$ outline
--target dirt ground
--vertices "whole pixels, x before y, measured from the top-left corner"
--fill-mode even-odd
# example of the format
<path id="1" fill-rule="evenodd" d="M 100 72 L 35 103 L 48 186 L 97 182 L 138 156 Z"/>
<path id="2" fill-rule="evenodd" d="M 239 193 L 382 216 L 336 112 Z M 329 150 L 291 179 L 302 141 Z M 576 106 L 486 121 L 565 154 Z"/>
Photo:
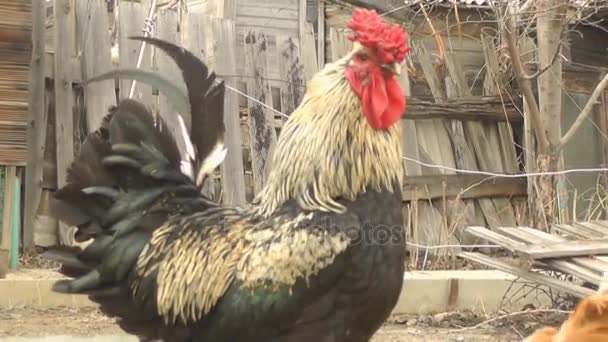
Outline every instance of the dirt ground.
<path id="1" fill-rule="evenodd" d="M 374 338 L 372 342 L 420 342 L 424 341 L 441 342 L 454 342 L 465 341 L 469 342 L 498 341 L 521 341 L 522 337 L 538 326 L 529 319 L 523 318 L 516 322 L 496 322 L 491 327 L 469 329 L 485 319 L 477 318 L 471 314 L 455 313 L 457 314 L 440 314 L 432 316 L 412 316 L 392 317 L 389 321 Z M 63 335 L 76 336 L 109 335 L 123 334 L 122 330 L 110 319 L 104 316 L 94 308 L 74 309 L 68 308 L 42 309 L 22 308 L 0 309 L 0 338 L 12 336 L 42 336 Z"/>

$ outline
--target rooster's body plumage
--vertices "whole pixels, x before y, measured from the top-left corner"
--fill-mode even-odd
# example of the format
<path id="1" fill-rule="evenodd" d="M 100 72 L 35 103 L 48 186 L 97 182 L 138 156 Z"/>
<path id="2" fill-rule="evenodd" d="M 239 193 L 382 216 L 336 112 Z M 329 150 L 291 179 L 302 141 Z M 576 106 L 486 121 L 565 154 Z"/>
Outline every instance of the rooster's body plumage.
<path id="1" fill-rule="evenodd" d="M 198 154 L 192 163 L 197 174 L 186 175 L 175 139 L 163 120 L 137 101 L 124 100 L 111 109 L 101 128 L 87 137 L 70 170 L 66 185 L 55 193 L 54 212 L 62 221 L 78 227 L 77 241 L 92 241 L 83 251 L 50 252 L 48 256 L 62 261 L 64 273 L 76 278 L 56 282 L 55 292 L 88 294 L 108 316 L 118 317 L 121 328 L 144 339 L 162 338 L 167 341 L 315 341 L 320 342 L 369 341 L 396 304 L 403 282 L 405 247 L 401 201 L 402 170 L 399 125 L 380 130 L 370 126 L 362 113 L 361 102 L 343 75 L 351 60 L 347 57 L 323 69 L 309 83 L 305 98 L 284 126 L 274 154 L 269 179 L 252 207 L 240 208 L 218 204 L 201 195 L 200 184 L 217 163 L 218 151 L 222 151 L 224 85 L 197 58 L 177 46 L 152 38 L 139 38 L 155 45 L 173 57 L 183 72 L 192 119 L 191 141 Z"/>

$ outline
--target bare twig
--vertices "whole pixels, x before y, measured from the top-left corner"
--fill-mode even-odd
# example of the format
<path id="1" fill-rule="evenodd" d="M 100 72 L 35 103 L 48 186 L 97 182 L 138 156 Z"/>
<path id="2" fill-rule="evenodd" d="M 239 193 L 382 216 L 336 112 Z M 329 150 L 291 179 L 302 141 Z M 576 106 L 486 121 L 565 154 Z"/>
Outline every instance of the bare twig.
<path id="1" fill-rule="evenodd" d="M 557 46 L 554 54 L 552 57 L 551 61 L 545 66 L 535 72 L 534 74 L 530 75 L 523 76 L 527 79 L 531 80 L 537 78 L 548 70 L 553 66 L 557 59 L 560 55 L 561 47 L 562 47 L 562 43 L 560 42 Z"/>
<path id="2" fill-rule="evenodd" d="M 435 40 L 437 45 L 437 49 L 439 53 L 439 59 L 442 63 L 445 59 L 445 50 L 443 41 L 440 34 L 438 34 L 427 12 L 424 7 L 423 5 L 421 8 L 423 12 L 425 18 L 430 28 Z"/>
<path id="3" fill-rule="evenodd" d="M 534 310 L 529 310 L 514 312 L 502 315 L 486 320 L 475 325 L 458 329 L 452 329 L 451 332 L 456 332 L 470 330 L 474 330 L 488 324 L 494 323 L 494 322 L 518 316 L 530 314 L 545 313 L 558 313 L 569 314 L 572 312 L 570 311 L 555 309 L 532 309 Z"/>
<path id="4" fill-rule="evenodd" d="M 608 73 L 606 73 L 603 78 L 594 90 L 582 111 L 567 132 L 561 139 L 559 143 L 556 147 L 557 152 L 561 151 L 564 147 L 571 139 L 579 128 L 581 127 L 583 123 L 591 113 L 594 105 L 597 103 L 600 96 L 608 85 Z"/>
<path id="5" fill-rule="evenodd" d="M 509 53 L 517 81 L 521 89 L 524 99 L 530 110 L 529 114 L 530 114 L 534 130 L 538 141 L 540 152 L 547 155 L 550 151 L 550 146 L 544 127 L 538 105 L 533 94 L 531 82 L 526 76 L 520 56 L 517 47 L 516 38 L 515 40 L 516 27 L 512 13 L 508 13 L 508 9 L 504 19 L 502 30 L 506 38 Z"/>
<path id="6" fill-rule="evenodd" d="M 522 13 L 524 13 L 531 9 L 533 5 L 535 5 L 536 0 L 528 0 L 519 8 L 519 12 Z"/>

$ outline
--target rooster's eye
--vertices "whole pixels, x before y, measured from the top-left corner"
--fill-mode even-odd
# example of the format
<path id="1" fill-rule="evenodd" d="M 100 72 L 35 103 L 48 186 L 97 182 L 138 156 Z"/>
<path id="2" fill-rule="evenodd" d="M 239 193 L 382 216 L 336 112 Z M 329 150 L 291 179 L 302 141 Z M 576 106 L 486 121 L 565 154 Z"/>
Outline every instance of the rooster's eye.
<path id="1" fill-rule="evenodd" d="M 368 56 L 365 54 L 360 54 L 357 56 L 360 61 L 364 61 L 368 60 Z"/>

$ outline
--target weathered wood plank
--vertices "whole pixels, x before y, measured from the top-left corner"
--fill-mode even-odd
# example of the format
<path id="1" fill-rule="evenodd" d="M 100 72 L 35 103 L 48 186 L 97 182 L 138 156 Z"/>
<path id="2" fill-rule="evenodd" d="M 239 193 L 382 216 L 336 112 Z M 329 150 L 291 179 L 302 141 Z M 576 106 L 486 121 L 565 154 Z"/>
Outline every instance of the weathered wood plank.
<path id="1" fill-rule="evenodd" d="M 291 37 L 282 37 L 279 41 L 279 37 L 277 37 L 278 43 L 282 41 L 280 57 L 280 70 L 282 77 L 287 81 L 282 84 L 282 97 L 281 95 L 282 110 L 285 114 L 290 115 L 300 103 L 303 98 L 306 82 L 304 74 L 304 68 L 300 56 L 300 49 L 296 41 Z"/>
<path id="2" fill-rule="evenodd" d="M 69 68 L 71 71 L 71 79 L 74 84 L 78 84 L 82 83 L 82 74 L 80 66 L 80 58 L 72 58 L 65 64 L 69 64 Z M 54 60 L 55 52 L 46 50 L 45 52 L 44 63 L 45 63 L 44 72 L 45 78 L 50 79 L 50 80 L 54 79 Z"/>
<path id="3" fill-rule="evenodd" d="M 191 128 L 191 120 L 190 113 L 177 113 L 169 98 L 163 93 L 158 93 L 158 110 L 160 115 L 166 123 L 169 129 L 175 136 L 182 160 L 185 160 L 186 156 L 187 137 L 181 131 L 178 115 L 181 116 L 187 129 Z M 158 38 L 172 42 L 181 46 L 181 38 L 178 31 L 179 23 L 178 14 L 176 10 L 167 9 L 159 11 L 156 27 Z M 179 69 L 174 61 L 162 51 L 152 46 L 147 47 L 152 50 L 154 64 L 158 73 L 175 84 L 183 84 L 183 78 Z"/>
<path id="4" fill-rule="evenodd" d="M 473 159 L 477 161 L 479 170 L 494 172 L 503 172 L 500 152 L 497 155 L 496 151 L 501 149 L 501 144 L 496 140 L 490 141 L 487 131 L 481 122 L 465 121 L 463 125 L 468 142 L 467 147 L 474 154 Z M 501 198 L 497 198 L 490 201 L 481 199 L 479 203 L 491 228 L 500 224 L 512 226 L 516 224 L 514 211 L 508 199 Z M 464 74 L 464 69 L 454 53 L 451 52 L 446 54 L 446 65 L 449 76 L 455 88 L 456 93 L 460 96 L 472 96 L 471 91 Z"/>
<path id="5" fill-rule="evenodd" d="M 4 249 L 0 248 L 0 279 L 6 278 L 6 274 L 8 273 L 9 267 L 9 251 Z"/>
<path id="6" fill-rule="evenodd" d="M 503 271 L 528 280 L 551 287 L 566 293 L 582 298 L 589 296 L 595 293 L 594 290 L 563 281 L 544 275 L 524 270 L 520 268 L 492 258 L 479 253 L 467 252 L 462 252 L 458 256 L 484 265 L 489 267 Z"/>
<path id="7" fill-rule="evenodd" d="M 608 234 L 608 221 L 604 220 L 598 220 L 596 221 L 591 221 L 595 224 L 601 227 L 606 233 L 607 236 Z"/>
<path id="8" fill-rule="evenodd" d="M 137 64 L 140 49 L 142 42 L 128 39 L 131 36 L 141 36 L 144 25 L 144 21 L 151 6 L 151 0 L 141 0 L 139 1 L 120 1 L 118 34 L 119 38 L 119 63 L 121 68 L 135 68 Z M 137 82 L 133 98 L 144 103 L 152 104 L 152 87 L 141 82 Z M 133 80 L 124 79 L 120 81 L 120 98 L 128 98 Z M 148 46 L 145 51 L 140 68 L 150 70 L 152 65 L 151 56 L 151 50 Z"/>
<path id="9" fill-rule="evenodd" d="M 443 102 L 447 97 L 446 91 L 444 87 L 444 84 L 438 76 L 434 68 L 433 60 L 430 53 L 424 44 L 419 44 L 414 46 L 414 50 L 416 53 L 417 58 L 420 65 L 423 70 L 425 77 L 430 88 L 432 94 L 436 102 Z"/>
<path id="10" fill-rule="evenodd" d="M 608 236 L 608 229 L 594 222 L 574 222 L 573 225 L 578 226 L 582 226 L 593 232 L 599 237 L 604 237 Z"/>
<path id="11" fill-rule="evenodd" d="M 43 176 L 44 156 L 47 122 L 45 94 L 45 72 L 46 68 L 45 55 L 45 31 L 46 3 L 38 0 L 32 0 L 32 53 L 30 65 L 29 92 L 29 104 L 27 134 L 27 158 L 25 186 L 23 240 L 23 250 L 29 252 L 35 248 L 34 237 L 35 218 L 41 200 Z"/>
<path id="12" fill-rule="evenodd" d="M 527 187 L 525 179 L 509 178 L 494 178 L 486 176 L 464 174 L 460 175 L 451 175 L 408 176 L 404 179 L 403 192 L 403 199 L 407 201 L 419 199 L 426 200 L 448 198 L 474 199 L 488 197 L 503 197 L 526 196 L 527 192 Z"/>
<path id="13" fill-rule="evenodd" d="M 595 270 L 600 273 L 608 270 L 608 256 L 592 256 L 594 257 L 574 258 L 570 259 L 577 263 L 582 260 L 585 260 L 585 263 L 580 263 L 580 264 L 588 267 Z M 565 242 L 569 240 L 560 236 L 553 235 L 540 230 L 534 228 L 522 227 L 522 229 L 532 236 L 534 236 L 553 242 Z"/>
<path id="14" fill-rule="evenodd" d="M 16 166 L 8 166 L 4 168 L 4 177 L 2 177 L 2 181 L 4 184 L 2 222 L 0 238 L 0 250 L 7 251 L 9 256 L 14 252 L 11 249 L 12 219 L 14 199 L 14 190 L 16 175 Z M 7 257 L 6 261 L 8 265 L 9 260 Z M 6 260 L 0 260 L 3 264 Z M 1 265 L 0 268 L 4 268 Z"/>
<path id="15" fill-rule="evenodd" d="M 69 18 L 74 9 L 72 0 L 55 0 L 54 4 L 55 32 L 54 86 L 55 96 L 55 122 L 57 165 L 57 184 L 59 188 L 66 184 L 67 175 L 67 171 L 74 157 L 73 124 L 73 96 L 71 76 L 72 74 L 69 65 L 63 62 L 70 60 L 72 55 L 73 41 L 73 34 L 74 30 L 69 25 Z M 71 244 L 71 240 L 69 237 L 69 227 L 63 223 L 60 223 L 60 241 L 64 244 Z"/>
<path id="16" fill-rule="evenodd" d="M 330 50 L 330 55 L 329 57 L 331 62 L 334 62 L 345 56 L 348 52 L 352 44 L 347 38 L 346 34 L 342 31 L 330 26 L 329 29 L 329 36 L 330 40 L 329 44 Z"/>
<path id="17" fill-rule="evenodd" d="M 484 87 L 483 94 L 488 95 L 500 94 L 503 91 L 499 88 L 504 85 L 508 76 L 500 67 L 498 57 L 496 52 L 497 48 L 490 37 L 486 34 L 482 34 L 481 39 L 486 65 L 486 75 L 484 79 Z M 517 159 L 512 129 L 509 123 L 501 122 L 497 124 L 500 142 L 500 147 L 503 165 L 503 170 L 511 173 L 519 171 L 517 165 Z M 515 117 L 519 119 L 519 122 L 523 121 L 523 116 L 514 111 Z"/>
<path id="18" fill-rule="evenodd" d="M 224 204 L 235 205 L 245 205 L 246 199 L 244 173 L 238 99 L 238 95 L 227 88 L 225 95 L 224 106 L 224 122 L 226 129 L 224 143 L 228 151 L 226 158 L 221 165 L 221 182 L 223 194 L 222 200 Z M 228 19 L 218 19 L 213 20 L 212 28 L 214 39 L 223 43 L 217 45 L 216 57 L 216 69 L 218 73 L 230 75 L 236 74 L 236 51 L 234 22 Z M 237 88 L 237 81 L 233 78 L 226 78 L 225 83 L 228 87 Z"/>
<path id="19" fill-rule="evenodd" d="M 267 45 L 267 41 L 265 35 L 252 32 L 248 32 L 245 39 L 246 59 L 248 67 L 253 77 L 249 79 L 247 88 L 249 95 L 256 99 L 257 102 L 249 100 L 249 110 L 250 138 L 252 158 L 252 166 L 254 185 L 254 193 L 258 194 L 266 180 L 271 160 L 277 137 L 272 123 L 274 122 L 274 113 L 259 103 L 262 103 L 267 105 L 272 104 L 270 91 L 267 79 L 267 59 L 266 55 Z"/>
<path id="20" fill-rule="evenodd" d="M 215 64 L 215 55 L 214 42 L 211 22 L 211 18 L 203 12 L 198 11 L 186 13 L 184 28 L 181 30 L 182 34 L 182 45 L 213 69 Z M 216 178 L 210 177 L 204 185 L 202 192 L 215 199 Z M 187 115 L 183 117 L 187 127 L 191 127 L 191 117 Z"/>
<path id="21" fill-rule="evenodd" d="M 318 68 L 321 69 L 325 66 L 325 59 L 326 61 L 325 53 L 326 49 L 325 47 L 326 43 L 325 34 L 325 2 L 321 1 L 318 1 L 317 33 L 317 46 L 318 64 Z M 305 0 L 301 0 L 302 2 L 306 2 Z"/>
<path id="22" fill-rule="evenodd" d="M 480 166 L 481 170 L 493 172 L 518 172 L 518 164 L 515 152 L 515 146 L 509 122 L 488 123 L 490 122 L 470 122 L 465 122 L 466 130 L 473 132 L 470 135 Z M 498 60 L 494 50 L 488 46 L 484 48 L 484 55 L 487 67 L 483 93 L 488 96 L 500 93 L 495 83 L 498 72 Z M 500 198 L 496 198 L 492 200 L 497 212 L 499 222 L 504 225 L 512 226 L 516 225 L 516 219 L 515 210 L 508 199 Z M 450 59 L 453 63 L 452 68 L 456 67 L 456 70 L 449 71 L 459 79 L 459 83 L 467 88 L 467 95 L 471 94 L 463 71 L 462 64 L 456 59 L 457 55 L 453 55 Z M 520 117 L 519 113 L 515 113 L 515 116 Z"/>
<path id="23" fill-rule="evenodd" d="M 488 229 L 484 227 L 470 226 L 465 228 L 466 232 L 473 235 L 486 240 L 492 243 L 499 245 L 508 250 L 512 252 L 517 252 L 522 250 L 526 248 L 526 244 Z"/>
<path id="24" fill-rule="evenodd" d="M 462 201 L 449 199 L 445 202 L 439 201 L 433 204 L 426 201 L 415 201 L 418 216 L 415 230 L 418 243 L 429 245 L 439 245 L 448 242 L 456 244 L 457 240 L 448 224 L 450 210 L 445 209 L 461 207 Z M 418 152 L 420 159 L 426 162 L 454 167 L 456 166 L 452 150 L 453 146 L 444 124 L 445 120 L 439 119 L 419 121 L 415 123 Z M 442 103 L 446 98 L 444 90 L 439 87 L 440 82 L 434 82 L 437 78 L 430 55 L 423 45 L 417 50 L 419 62 L 423 65 L 423 69 L 425 76 L 433 86 L 433 96 L 436 103 Z M 422 174 L 431 173 L 456 173 L 451 170 L 421 167 Z M 444 252 L 458 252 L 460 248 L 453 248 Z M 410 111 L 409 103 L 406 107 L 406 116 Z M 452 220 L 455 224 L 463 220 Z M 414 197 L 418 196 L 414 193 Z"/>
<path id="25" fill-rule="evenodd" d="M 553 231 L 566 235 L 573 238 L 589 239 L 598 238 L 597 234 L 589 231 L 584 227 L 576 227 L 572 225 L 568 224 L 555 224 L 551 226 Z"/>
<path id="26" fill-rule="evenodd" d="M 570 225 L 575 228 L 580 228 L 580 230 L 585 232 L 593 238 L 593 239 L 605 237 L 604 233 L 595 229 L 591 226 L 588 225 L 583 222 L 574 222 Z"/>
<path id="27" fill-rule="evenodd" d="M 90 1 L 77 1 L 75 10 L 77 28 L 76 33 L 78 48 L 81 53 L 80 60 L 81 78 L 85 80 L 112 69 L 110 48 L 109 23 L 106 0 L 92 0 Z M 107 114 L 110 106 L 116 104 L 116 97 L 114 80 L 106 80 L 87 85 L 85 92 L 86 121 L 89 132 L 97 130 L 102 120 Z"/>
<path id="28" fill-rule="evenodd" d="M 211 30 L 209 17 L 203 13 L 197 12 L 188 12 L 185 16 L 183 26 L 181 30 L 181 39 L 182 45 L 209 66 L 213 66 L 214 62 L 213 49 L 210 49 L 212 42 L 207 42 L 213 40 Z M 188 128 L 191 128 L 191 119 L 189 115 L 184 115 L 183 118 Z"/>
<path id="29" fill-rule="evenodd" d="M 407 98 L 407 106 L 406 111 L 402 118 L 406 120 L 417 120 L 448 119 L 457 120 L 498 122 L 502 121 L 519 122 L 523 122 L 523 116 L 517 112 L 515 104 L 509 103 L 505 103 L 498 97 L 490 96 L 481 98 L 461 97 L 453 97 L 438 103 L 416 98 Z"/>
<path id="30" fill-rule="evenodd" d="M 540 259 L 564 257 L 570 257 L 594 255 L 608 255 L 608 239 L 599 239 L 595 240 L 579 240 L 539 245 L 531 245 L 521 251 L 531 258 L 536 259 Z"/>
<path id="31" fill-rule="evenodd" d="M 314 31 L 313 26 L 309 23 L 305 23 L 304 28 L 304 34 L 301 34 L 301 45 L 300 43 L 301 48 L 302 60 L 304 67 L 304 73 L 306 81 L 310 80 L 319 69 L 317 61 L 316 45 Z"/>
<path id="32" fill-rule="evenodd" d="M 580 258 L 547 260 L 542 263 L 554 269 L 590 282 L 597 285 L 601 278 L 601 271 L 594 269 L 599 264 L 601 264 L 604 270 L 608 269 L 608 265 L 600 261 L 585 257 L 578 257 Z M 555 242 L 550 235 L 539 230 L 525 227 L 511 228 L 500 227 L 496 229 L 502 233 L 530 244 L 539 244 Z M 549 236 L 550 237 L 544 237 L 533 232 L 532 231 L 540 232 Z"/>

